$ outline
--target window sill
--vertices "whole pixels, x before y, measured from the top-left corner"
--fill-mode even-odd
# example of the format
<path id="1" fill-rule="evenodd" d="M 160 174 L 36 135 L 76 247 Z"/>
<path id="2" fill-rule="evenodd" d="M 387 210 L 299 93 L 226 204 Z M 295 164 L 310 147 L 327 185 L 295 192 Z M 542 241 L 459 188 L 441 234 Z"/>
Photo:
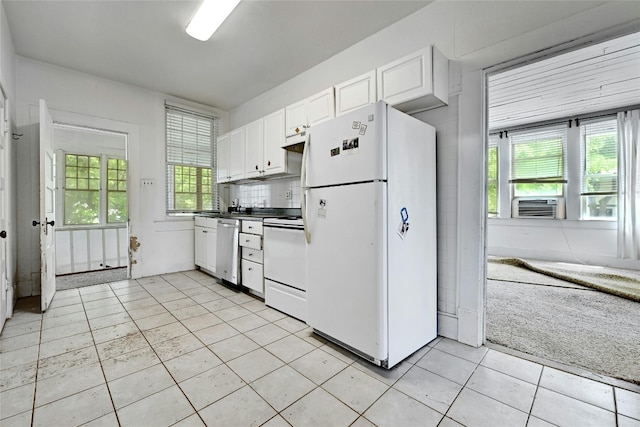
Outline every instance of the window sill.
<path id="1" fill-rule="evenodd" d="M 562 219 L 540 218 L 535 219 L 523 218 L 487 218 L 487 222 L 488 226 L 503 226 L 526 227 L 564 228 L 587 229 L 617 229 L 617 221 L 613 220 L 572 220 Z"/>

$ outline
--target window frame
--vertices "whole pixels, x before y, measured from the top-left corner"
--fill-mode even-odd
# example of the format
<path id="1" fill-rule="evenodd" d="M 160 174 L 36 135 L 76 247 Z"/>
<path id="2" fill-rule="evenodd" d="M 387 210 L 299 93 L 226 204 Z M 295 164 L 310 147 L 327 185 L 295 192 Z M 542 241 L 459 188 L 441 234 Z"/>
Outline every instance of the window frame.
<path id="1" fill-rule="evenodd" d="M 219 202 L 218 198 L 216 146 L 219 126 L 219 118 L 212 113 L 207 114 L 165 102 L 165 162 L 166 196 L 165 208 L 167 216 L 186 215 L 192 215 L 201 211 L 218 209 Z M 178 191 L 178 185 L 183 186 L 180 190 L 184 190 L 184 184 L 178 182 L 176 172 L 178 168 L 195 168 L 196 174 L 195 191 Z M 180 195 L 190 195 L 195 195 L 195 205 L 192 209 L 184 206 L 177 207 Z M 199 133 L 201 122 L 209 122 L 209 146 L 204 148 L 201 142 L 205 135 Z M 209 170 L 210 191 L 203 190 L 204 171 Z M 195 133 L 192 128 L 185 132 L 185 118 L 189 120 L 195 120 Z M 205 205 L 206 197 L 210 198 L 210 204 Z M 182 118 L 179 127 L 176 120 Z"/>
<path id="2" fill-rule="evenodd" d="M 580 175 L 579 194 L 579 215 L 581 220 L 594 221 L 617 221 L 617 213 L 619 193 L 618 187 L 620 174 L 620 167 L 618 153 L 619 146 L 618 139 L 618 125 L 616 116 L 612 115 L 591 119 L 580 123 L 580 148 L 579 171 Z M 608 191 L 585 191 L 585 179 L 589 176 L 598 176 L 602 174 L 588 174 L 586 169 L 588 160 L 587 155 L 587 126 L 596 126 L 608 123 L 614 127 L 609 130 L 615 137 L 615 141 L 613 150 L 615 153 L 615 173 L 609 175 L 615 177 L 614 190 Z M 612 196 L 615 200 L 615 212 L 609 216 L 591 216 L 587 214 L 587 204 L 584 198 L 593 196 Z"/>
<path id="3" fill-rule="evenodd" d="M 511 199 L 518 198 L 543 198 L 566 197 L 567 193 L 568 175 L 568 168 L 567 147 L 568 143 L 567 126 L 556 124 L 509 132 L 509 155 L 510 173 L 509 179 Z M 561 140 L 560 146 L 561 165 L 552 166 L 560 170 L 560 175 L 544 177 L 535 176 L 531 175 L 526 177 L 516 177 L 514 155 L 514 148 L 518 146 L 523 146 L 527 144 L 542 144 L 549 141 L 558 136 Z M 554 194 L 517 194 L 516 186 L 520 184 L 560 184 L 559 188 L 561 192 Z M 548 167 L 553 161 L 549 162 L 548 158 L 557 158 L 559 156 L 539 155 L 534 157 L 536 169 L 540 167 Z"/>
<path id="4" fill-rule="evenodd" d="M 58 149 L 56 151 L 57 161 L 60 166 L 57 170 L 59 191 L 60 196 L 57 204 L 56 213 L 61 228 L 100 228 L 112 226 L 119 226 L 126 225 L 129 220 L 129 202 L 128 198 L 129 186 L 128 160 L 124 157 L 103 153 L 74 152 Z M 67 162 L 67 156 L 86 157 L 93 157 L 99 159 L 99 189 L 89 190 L 98 192 L 98 221 L 91 223 L 75 223 L 71 224 L 66 222 Z M 114 159 L 126 162 L 127 168 L 124 181 L 126 189 L 123 191 L 126 195 L 127 204 L 126 209 L 126 219 L 121 222 L 108 222 L 108 190 L 107 171 L 109 159 Z M 76 191 L 75 188 L 70 191 Z"/>

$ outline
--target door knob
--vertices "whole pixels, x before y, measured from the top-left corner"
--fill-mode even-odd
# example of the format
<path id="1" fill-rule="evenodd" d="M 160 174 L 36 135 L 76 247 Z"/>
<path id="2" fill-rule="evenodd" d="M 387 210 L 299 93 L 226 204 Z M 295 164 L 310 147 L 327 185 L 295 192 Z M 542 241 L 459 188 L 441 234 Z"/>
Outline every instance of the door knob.
<path id="1" fill-rule="evenodd" d="M 4 238 L 3 239 L 7 237 L 7 232 L 5 230 L 1 230 L 3 231 L 0 231 L 0 238 Z"/>
<path id="2" fill-rule="evenodd" d="M 52 221 L 47 221 L 46 224 L 52 226 L 52 228 L 55 224 L 55 220 L 50 220 Z"/>
<path id="3" fill-rule="evenodd" d="M 34 227 L 40 224 L 40 222 L 35 220 L 32 221 L 32 226 L 34 226 Z"/>

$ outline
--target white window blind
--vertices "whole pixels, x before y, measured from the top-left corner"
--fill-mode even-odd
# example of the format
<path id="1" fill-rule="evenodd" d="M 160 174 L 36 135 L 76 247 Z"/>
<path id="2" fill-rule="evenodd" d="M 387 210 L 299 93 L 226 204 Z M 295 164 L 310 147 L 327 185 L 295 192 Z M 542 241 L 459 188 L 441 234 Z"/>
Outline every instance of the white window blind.
<path id="1" fill-rule="evenodd" d="M 609 119 L 589 122 L 581 124 L 581 153 L 580 157 L 581 173 L 581 182 L 580 193 L 583 219 L 613 219 L 617 218 L 618 182 L 618 157 L 617 120 L 613 117 Z"/>
<path id="2" fill-rule="evenodd" d="M 565 152 L 567 132 L 565 126 L 556 126 L 510 133 L 511 161 L 511 175 L 510 182 L 513 186 L 513 196 L 559 196 L 563 194 L 563 189 L 566 182 L 566 165 Z"/>
<path id="3" fill-rule="evenodd" d="M 166 135 L 167 193 L 167 213 L 173 213 L 217 209 L 218 205 L 217 185 L 215 181 L 216 173 L 216 161 L 215 157 L 217 132 L 217 118 L 171 105 L 166 103 Z"/>

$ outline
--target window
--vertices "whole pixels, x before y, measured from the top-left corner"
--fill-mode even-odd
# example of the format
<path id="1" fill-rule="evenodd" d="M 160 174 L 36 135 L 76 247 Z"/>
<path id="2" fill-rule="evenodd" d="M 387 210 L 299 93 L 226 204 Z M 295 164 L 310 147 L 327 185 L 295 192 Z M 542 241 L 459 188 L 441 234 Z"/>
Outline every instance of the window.
<path id="1" fill-rule="evenodd" d="M 86 225 L 108 223 L 122 223 L 127 221 L 127 178 L 126 161 L 121 159 L 109 158 L 105 155 L 98 156 L 64 153 L 64 225 Z M 106 165 L 106 176 L 103 175 L 104 165 Z"/>
<path id="2" fill-rule="evenodd" d="M 617 121 L 613 119 L 604 120 L 586 123 L 581 125 L 581 154 L 580 158 L 581 172 L 581 189 L 580 194 L 582 219 L 616 219 L 618 202 L 618 182 Z"/>
<path id="3" fill-rule="evenodd" d="M 498 147 L 496 138 L 491 137 L 489 141 L 488 153 L 487 176 L 487 212 L 490 217 L 496 217 L 498 214 L 498 190 L 499 186 L 498 177 Z"/>
<path id="4" fill-rule="evenodd" d="M 119 223 L 126 222 L 128 217 L 127 202 L 127 184 L 126 180 L 127 174 L 127 165 L 126 160 L 111 158 L 107 160 L 107 223 Z"/>
<path id="5" fill-rule="evenodd" d="M 65 154 L 65 180 L 64 203 L 64 225 L 78 225 L 95 224 L 99 223 L 100 177 L 100 157 L 71 154 Z"/>
<path id="6" fill-rule="evenodd" d="M 217 188 L 215 181 L 216 172 L 215 165 L 215 143 L 217 135 L 217 118 L 186 110 L 166 104 L 166 150 L 167 172 L 167 213 L 173 213 L 215 209 L 218 205 Z"/>
<path id="7" fill-rule="evenodd" d="M 511 176 L 510 183 L 514 185 L 512 193 L 514 197 L 532 196 L 545 197 L 562 196 L 564 192 L 564 185 L 566 181 L 565 165 L 566 127 L 561 126 L 517 132 L 511 135 Z"/>

